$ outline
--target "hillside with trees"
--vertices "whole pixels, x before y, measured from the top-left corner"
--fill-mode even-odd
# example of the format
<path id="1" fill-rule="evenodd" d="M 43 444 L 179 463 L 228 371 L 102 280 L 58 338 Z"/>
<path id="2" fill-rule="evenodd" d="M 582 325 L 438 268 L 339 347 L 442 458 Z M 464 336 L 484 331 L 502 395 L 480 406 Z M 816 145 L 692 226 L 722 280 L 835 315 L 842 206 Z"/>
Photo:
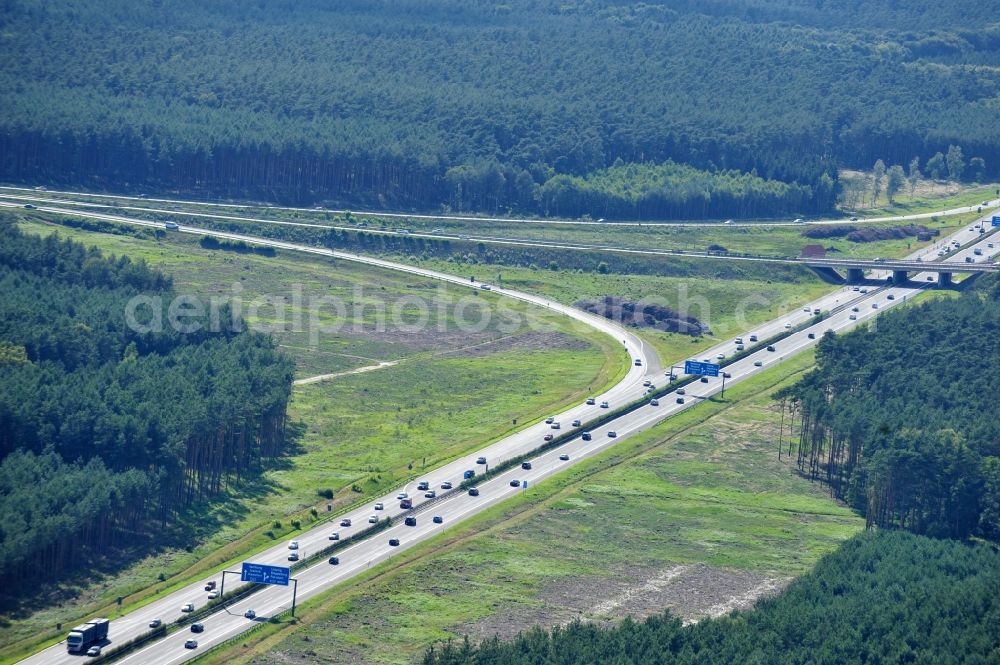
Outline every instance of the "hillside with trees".
<path id="1" fill-rule="evenodd" d="M 226 311 L 221 312 L 219 330 L 212 330 L 209 311 L 183 320 L 201 330 L 184 333 L 165 323 L 158 331 L 153 313 L 160 305 L 166 313 L 174 294 L 170 280 L 142 263 L 123 257 L 105 256 L 78 243 L 23 234 L 10 224 L 1 224 L 0 237 L 0 386 L 0 579 L 5 603 L 25 583 L 56 579 L 91 559 L 134 546 L 178 519 L 195 501 L 218 499 L 228 484 L 259 472 L 265 460 L 281 455 L 285 447 L 285 409 L 291 392 L 292 366 L 269 337 L 248 331 Z M 136 309 L 138 326 L 128 324 L 129 302 L 138 296 L 153 304 L 143 314 Z"/>
<path id="2" fill-rule="evenodd" d="M 856 665 L 876 663 L 979 664 L 995 663 L 1000 655 L 1000 555 L 994 547 L 937 540 L 901 532 L 863 533 L 820 561 L 813 571 L 793 581 L 779 596 L 758 602 L 754 609 L 687 626 L 667 613 L 638 622 L 627 619 L 611 630 L 580 622 L 548 631 L 536 628 L 506 643 L 493 638 L 480 644 L 450 643 L 428 651 L 422 665 L 588 665 L 599 662 L 620 665 L 796 665 L 806 663 Z"/>
<path id="3" fill-rule="evenodd" d="M 902 191 L 901 172 L 916 158 L 925 176 L 969 180 L 1000 174 L 1000 125 L 995 121 L 1000 82 L 1000 27 L 990 3 L 860 0 L 842 4 L 809 0 L 681 0 L 663 4 L 599 1 L 512 0 L 502 4 L 450 0 L 217 2 L 97 0 L 11 0 L 0 18 L 0 179 L 146 191 L 170 190 L 193 196 L 254 198 L 288 203 L 612 217 L 764 216 L 828 211 L 835 203 L 839 167 L 868 168 L 882 159 L 888 187 Z"/>
<path id="4" fill-rule="evenodd" d="M 1000 325 L 1000 284 L 991 279 L 955 299 L 939 299 L 906 310 L 889 312 L 879 318 L 877 326 L 843 335 L 827 335 L 817 347 L 817 368 L 800 382 L 778 394 L 790 411 L 796 433 L 785 452 L 794 456 L 802 473 L 830 484 L 831 491 L 866 515 L 870 526 L 905 529 L 934 536 L 964 538 L 974 534 L 993 539 L 1000 539 L 1000 423 L 991 415 L 1000 375 L 1000 348 L 995 333 Z"/>

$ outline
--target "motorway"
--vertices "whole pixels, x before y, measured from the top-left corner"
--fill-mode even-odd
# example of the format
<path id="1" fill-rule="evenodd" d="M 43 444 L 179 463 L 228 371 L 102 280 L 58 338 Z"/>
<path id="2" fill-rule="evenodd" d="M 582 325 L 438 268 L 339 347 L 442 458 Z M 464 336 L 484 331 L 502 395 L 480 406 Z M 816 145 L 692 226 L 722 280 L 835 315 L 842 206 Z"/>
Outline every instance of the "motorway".
<path id="1" fill-rule="evenodd" d="M 565 468 L 600 452 L 621 439 L 648 428 L 720 391 L 721 381 L 711 378 L 708 383 L 689 383 L 682 404 L 674 392 L 660 399 L 660 406 L 644 406 L 592 431 L 590 442 L 577 438 L 565 445 L 531 460 L 531 470 L 513 469 L 479 486 L 478 498 L 454 491 L 437 502 L 431 511 L 418 514 L 416 526 L 397 525 L 339 551 L 340 565 L 322 562 L 297 572 L 299 602 L 376 565 L 521 490 L 510 485 L 511 479 L 526 480 L 532 485 Z M 762 341 L 811 319 L 813 307 L 830 312 L 829 317 L 777 343 L 774 352 L 761 350 L 726 367 L 728 387 L 814 345 L 826 330 L 844 331 L 907 299 L 926 287 L 926 274 L 917 274 L 913 286 L 871 286 L 866 294 L 849 287 L 838 289 L 808 305 L 809 311 L 796 310 L 742 334 L 743 338 L 755 333 Z M 125 663 L 163 665 L 183 662 L 251 627 L 255 622 L 242 616 L 247 609 L 255 609 L 259 621 L 291 606 L 291 588 L 268 586 L 245 599 L 231 604 L 203 620 L 206 632 L 196 635 L 182 629 L 120 660 Z M 554 309 L 623 341 L 629 357 L 642 359 L 642 366 L 632 365 L 623 380 L 596 399 L 597 405 L 578 405 L 556 416 L 566 430 L 573 419 L 587 420 L 601 414 L 600 401 L 609 401 L 611 409 L 643 396 L 645 379 L 661 385 L 667 380 L 654 355 L 637 337 L 610 321 L 531 295 L 494 286 L 493 292 Z M 465 469 L 481 469 L 475 459 L 483 455 L 490 465 L 528 452 L 540 445 L 544 434 L 552 431 L 545 423 L 539 423 L 420 477 L 440 492 L 442 481 L 458 485 Z M 204 582 L 221 577 L 217 573 L 111 622 L 111 646 L 143 634 L 152 618 L 172 622 L 181 616 L 180 605 L 190 602 L 201 608 L 207 601 Z M 337 527 L 334 521 L 314 528 L 297 537 L 302 558 L 330 544 L 329 537 L 335 530 L 342 539 L 368 526 L 369 516 L 402 515 L 394 492 L 350 511 L 346 516 L 352 520 L 352 527 Z M 225 238 L 365 263 L 476 288 L 463 278 L 355 254 L 184 226 L 180 232 Z M 986 248 L 989 236 L 981 237 L 971 225 L 948 237 L 968 246 L 946 257 L 948 261 L 963 262 L 978 245 L 986 256 L 998 251 Z M 113 215 L 42 206 L 41 211 L 161 228 L 163 224 Z M 55 645 L 22 662 L 51 664 L 79 662 L 78 656 L 66 654 L 64 644 Z M 251 558 L 254 562 L 288 566 L 288 545 L 285 541 Z M 699 359 L 735 354 L 733 338 L 699 354 Z M 907 258 L 935 261 L 937 243 Z M 424 499 L 411 482 L 407 489 L 418 507 Z M 185 640 L 197 638 L 199 649 L 184 649 Z M 432 523 L 431 514 L 442 516 L 443 524 Z M 873 273 L 872 278 L 884 279 L 889 271 Z M 375 511 L 375 501 L 385 504 L 385 510 Z M 389 546 L 389 538 L 398 538 L 399 546 Z M 10 202 L 0 202 L 0 206 L 21 206 Z M 565 452 L 570 460 L 558 459 Z"/>
<path id="2" fill-rule="evenodd" d="M 22 195 L 33 195 L 37 197 L 40 193 L 124 201 L 146 202 L 181 205 L 193 205 L 217 208 L 243 209 L 257 207 L 275 211 L 300 212 L 324 212 L 343 215 L 349 213 L 353 216 L 391 219 L 454 222 L 488 222 L 522 224 L 595 226 L 688 226 L 723 225 L 736 227 L 745 226 L 795 225 L 794 221 L 674 221 L 609 221 L 555 219 L 419 214 L 399 212 L 362 211 L 319 207 L 309 208 L 230 203 L 198 202 L 180 199 L 157 198 L 42 189 L 24 187 L 0 186 L 0 191 L 12 192 L 11 197 L 19 195 L 26 200 L 35 200 Z M 894 216 L 863 217 L 849 223 L 873 223 L 895 221 L 909 221 L 975 212 L 981 205 L 975 204 L 941 211 Z M 842 224 L 850 220 L 842 218 L 808 220 L 807 224 Z M 1000 206 L 1000 199 L 994 198 L 985 201 L 983 208 Z M 157 212 L 177 214 L 177 211 L 163 210 Z M 143 206 L 132 210 L 150 210 Z M 115 206 L 127 210 L 131 208 Z M 45 202 L 51 199 L 38 199 Z"/>
<path id="3" fill-rule="evenodd" d="M 866 263 L 875 268 L 875 260 L 811 259 L 771 256 L 743 255 L 737 253 L 694 250 L 643 248 L 606 245 L 600 244 L 498 236 L 472 235 L 438 232 L 416 232 L 392 229 L 380 229 L 356 226 L 280 220 L 200 212 L 176 211 L 143 207 L 124 207 L 69 200 L 54 200 L 45 197 L 5 194 L 0 187 L 0 200 L 37 206 L 37 210 L 83 215 L 83 212 L 54 206 L 71 206 L 103 210 L 111 209 L 185 217 L 203 218 L 216 221 L 260 224 L 375 234 L 431 240 L 465 241 L 495 245 L 552 249 L 571 251 L 596 251 L 632 255 L 693 258 L 714 260 L 811 266 L 816 265 L 862 265 Z M 955 271 L 990 272 L 997 270 L 993 266 L 966 265 Z M 85 216 L 112 221 L 126 219 L 112 214 L 101 215 L 94 213 Z M 225 204 L 206 204 L 220 206 Z"/>

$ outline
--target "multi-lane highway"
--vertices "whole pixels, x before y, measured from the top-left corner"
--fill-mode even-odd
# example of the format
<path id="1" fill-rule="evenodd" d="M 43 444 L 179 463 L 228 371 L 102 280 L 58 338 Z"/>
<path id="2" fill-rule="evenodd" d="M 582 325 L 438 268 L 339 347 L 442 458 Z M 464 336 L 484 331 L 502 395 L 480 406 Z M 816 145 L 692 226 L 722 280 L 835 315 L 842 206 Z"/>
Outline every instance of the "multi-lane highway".
<path id="1" fill-rule="evenodd" d="M 511 485 L 513 479 L 533 484 L 614 444 L 617 440 L 652 426 L 663 419 L 714 395 L 722 386 L 717 378 L 706 383 L 690 383 L 682 397 L 672 392 L 659 400 L 659 406 L 646 405 L 592 431 L 589 442 L 580 438 L 531 460 L 531 469 L 513 469 L 479 486 L 479 496 L 456 491 L 437 501 L 431 509 L 418 515 L 416 526 L 396 525 L 338 552 L 339 565 L 322 562 L 297 573 L 299 601 L 346 580 L 522 489 Z M 774 351 L 760 350 L 726 367 L 728 387 L 815 344 L 826 330 L 841 331 L 852 327 L 905 300 L 923 288 L 927 275 L 917 274 L 912 286 L 840 288 L 802 309 L 784 315 L 741 336 L 755 335 L 762 341 L 810 320 L 814 309 L 831 312 L 825 320 L 793 334 L 774 345 Z M 195 635 L 183 629 L 122 659 L 124 663 L 164 665 L 178 663 L 253 626 L 255 622 L 288 608 L 292 600 L 289 588 L 268 587 L 203 619 L 205 632 Z M 613 323 L 530 294 L 494 287 L 495 293 L 552 308 L 621 340 L 630 358 L 640 358 L 641 366 L 632 365 L 623 380 L 602 395 L 595 395 L 595 405 L 578 405 L 557 416 L 564 433 L 574 419 L 588 420 L 602 413 L 601 401 L 607 401 L 611 409 L 643 396 L 645 379 L 661 386 L 667 381 L 653 354 L 638 338 Z M 421 477 L 439 494 L 445 481 L 457 487 L 465 470 L 483 470 L 476 458 L 483 456 L 489 465 L 529 452 L 542 444 L 543 436 L 553 430 L 544 423 L 539 423 Z M 205 581 L 219 578 L 218 573 L 111 622 L 111 645 L 119 644 L 145 632 L 151 620 L 175 621 L 181 614 L 181 605 L 191 602 L 198 608 L 206 603 Z M 302 558 L 330 544 L 334 531 L 342 539 L 368 526 L 368 518 L 402 514 L 395 491 L 297 537 Z M 462 278 L 382 260 L 318 248 L 182 226 L 185 232 L 234 239 L 292 250 L 337 257 L 435 278 L 467 287 L 471 284 Z M 965 256 L 973 256 L 973 245 L 982 248 L 985 256 L 994 254 L 989 238 L 981 236 L 972 224 L 951 236 L 967 248 L 949 255 L 947 261 L 964 262 Z M 118 216 L 45 206 L 39 210 L 148 226 L 162 226 L 158 223 Z M 60 643 L 24 661 L 31 663 L 79 662 Z M 285 542 L 251 558 L 254 562 L 287 565 L 290 551 Z M 698 355 L 700 359 L 734 355 L 737 346 L 732 338 Z M 938 249 L 935 245 L 907 258 L 935 261 Z M 425 499 L 414 483 L 405 488 L 417 506 Z M 185 640 L 196 638 L 200 646 L 194 650 L 184 648 Z M 336 526 L 341 517 L 351 518 L 351 527 Z M 254 609 L 258 618 L 253 620 L 243 617 L 247 609 Z M 873 278 L 884 279 L 888 274 L 872 274 Z M 441 524 L 431 520 L 433 515 L 441 516 Z M 375 510 L 375 502 L 382 502 L 384 509 Z M 389 545 L 389 539 L 398 539 L 399 545 Z"/>
<path id="2" fill-rule="evenodd" d="M 477 222 L 546 225 L 602 226 L 690 226 L 723 225 L 732 227 L 749 226 L 793 225 L 800 223 L 793 220 L 782 221 L 774 220 L 750 221 L 614 221 L 579 219 L 575 220 L 544 218 L 529 218 L 419 214 L 400 212 L 365 211 L 327 208 L 310 208 L 279 206 L 256 206 L 251 204 L 196 202 L 180 199 L 103 194 L 22 187 L 0 186 L 0 191 L 24 200 L 37 200 L 58 203 L 67 203 L 66 199 L 53 201 L 48 195 L 83 197 L 148 204 L 142 208 L 117 207 L 124 210 L 149 210 L 148 203 L 206 207 L 221 209 L 240 209 L 263 207 L 273 211 L 298 212 L 323 212 L 342 215 L 349 213 L 353 216 L 390 219 L 453 222 Z M 1000 199 L 993 198 L 977 204 L 957 207 L 945 210 L 896 216 L 878 216 L 846 219 L 842 218 L 810 219 L 809 224 L 875 223 L 894 221 L 910 221 L 969 213 L 981 208 L 1000 206 Z M 176 210 L 160 210 L 165 213 L 176 213 Z"/>

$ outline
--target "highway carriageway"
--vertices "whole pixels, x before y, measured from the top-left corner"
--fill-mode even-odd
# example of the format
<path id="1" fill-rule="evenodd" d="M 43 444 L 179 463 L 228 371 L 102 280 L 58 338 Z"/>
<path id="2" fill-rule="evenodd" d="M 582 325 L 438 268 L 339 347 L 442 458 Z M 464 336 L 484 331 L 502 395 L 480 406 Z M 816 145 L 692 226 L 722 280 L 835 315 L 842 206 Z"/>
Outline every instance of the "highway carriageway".
<path id="1" fill-rule="evenodd" d="M 590 442 L 576 438 L 559 448 L 531 459 L 531 470 L 511 469 L 481 485 L 478 498 L 459 492 L 438 500 L 432 511 L 443 518 L 443 524 L 435 524 L 427 512 L 419 516 L 415 527 L 397 524 L 338 552 L 339 566 L 321 562 L 297 573 L 300 601 L 347 580 L 521 490 L 510 485 L 510 480 L 527 480 L 531 486 L 562 469 L 605 450 L 620 439 L 637 433 L 713 395 L 722 387 L 719 378 L 708 381 L 689 384 L 680 404 L 674 391 L 660 398 L 660 406 L 645 405 L 593 430 Z M 775 345 L 774 353 L 763 349 L 727 365 L 730 386 L 814 345 L 826 330 L 845 331 L 904 301 L 920 291 L 919 284 L 911 287 L 888 286 L 865 293 L 847 288 L 838 289 L 802 309 L 786 314 L 742 335 L 766 339 L 809 322 L 813 309 L 832 312 L 828 319 L 799 330 Z M 206 631 L 195 636 L 182 629 L 121 659 L 128 663 L 179 663 L 254 626 L 257 622 L 286 610 L 291 602 L 290 588 L 266 587 L 202 620 Z M 631 366 L 626 379 L 597 399 L 597 405 L 578 405 L 556 417 L 565 425 L 574 419 L 589 420 L 600 414 L 600 401 L 608 400 L 612 408 L 641 398 L 646 390 L 642 382 L 664 383 L 666 378 L 643 343 L 604 319 L 590 317 L 624 342 L 630 355 L 644 360 L 642 366 Z M 437 490 L 444 481 L 460 484 L 465 469 L 478 469 L 476 458 L 483 455 L 491 465 L 528 453 L 541 445 L 543 434 L 552 430 L 542 422 L 420 477 Z M 113 621 L 111 631 L 112 647 L 144 633 L 153 617 L 172 623 L 181 617 L 180 606 L 187 602 L 205 606 L 204 583 L 219 577 L 217 573 Z M 344 259 L 425 275 L 470 287 L 462 278 L 348 253 L 184 226 L 182 231 Z M 367 526 L 367 518 L 372 514 L 402 516 L 394 493 L 378 499 L 387 509 L 374 511 L 375 499 L 350 512 L 351 528 L 336 527 L 333 522 L 317 526 L 297 537 L 303 558 L 329 544 L 329 536 L 336 530 L 344 537 Z M 60 643 L 24 661 L 45 664 L 79 662 Z M 162 228 L 162 224 L 107 215 L 46 208 L 38 210 Z M 253 558 L 253 562 L 287 566 L 287 544 L 280 543 Z M 551 307 L 577 318 L 583 313 L 565 306 L 556 306 L 539 297 L 498 288 L 494 292 Z M 732 338 L 698 355 L 712 360 L 720 353 L 731 357 L 736 351 Z M 964 254 L 985 243 L 969 237 L 970 246 L 949 256 L 949 261 L 964 261 Z M 183 643 L 192 636 L 200 642 L 197 650 L 184 649 Z M 254 609 L 259 617 L 253 621 L 242 616 L 247 609 Z M 398 538 L 400 546 L 389 546 L 389 538 Z M 952 236 L 961 240 L 965 228 Z M 425 499 L 416 491 L 418 506 Z M 561 454 L 569 454 L 570 460 L 559 460 Z"/>

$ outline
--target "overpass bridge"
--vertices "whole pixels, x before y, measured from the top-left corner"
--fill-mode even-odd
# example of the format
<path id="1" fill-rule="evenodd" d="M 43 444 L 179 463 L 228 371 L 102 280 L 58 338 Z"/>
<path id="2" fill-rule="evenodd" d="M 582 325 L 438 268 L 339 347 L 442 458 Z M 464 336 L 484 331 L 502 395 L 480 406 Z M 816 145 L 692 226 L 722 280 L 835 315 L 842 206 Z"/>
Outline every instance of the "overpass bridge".
<path id="1" fill-rule="evenodd" d="M 891 271 L 891 280 L 893 284 L 903 284 L 908 281 L 910 273 L 929 272 L 938 274 L 938 282 L 940 286 L 949 286 L 952 282 L 952 276 L 956 273 L 967 273 L 974 274 L 995 272 L 1000 271 L 1000 265 L 989 262 L 956 262 L 901 260 L 816 259 L 801 259 L 797 261 L 810 268 L 826 281 L 839 284 L 856 284 L 865 281 L 865 271 Z M 846 271 L 846 276 L 841 274 L 841 270 Z"/>

